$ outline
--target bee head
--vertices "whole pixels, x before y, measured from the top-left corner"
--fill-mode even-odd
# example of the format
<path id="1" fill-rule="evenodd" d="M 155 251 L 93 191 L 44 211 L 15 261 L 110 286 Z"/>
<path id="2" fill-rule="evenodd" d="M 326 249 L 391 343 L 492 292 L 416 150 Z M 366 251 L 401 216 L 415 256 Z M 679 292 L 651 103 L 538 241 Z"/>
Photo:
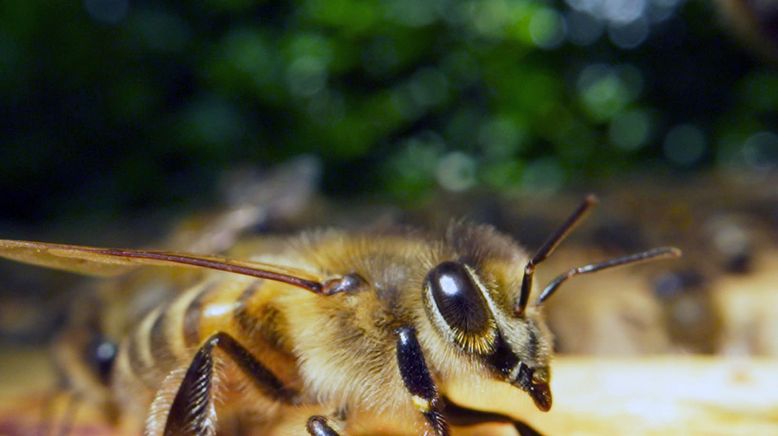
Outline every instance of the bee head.
<path id="1" fill-rule="evenodd" d="M 424 282 L 424 297 L 427 313 L 439 333 L 458 348 L 472 357 L 496 379 L 509 383 L 527 392 L 532 398 L 539 409 L 546 411 L 551 407 L 549 360 L 551 352 L 551 336 L 539 311 L 533 307 L 518 315 L 513 312 L 511 305 L 501 304 L 498 300 L 499 290 L 488 288 L 473 267 L 461 261 L 445 261 L 429 270 Z"/>
<path id="2" fill-rule="evenodd" d="M 540 410 L 549 411 L 552 402 L 549 365 L 552 352 L 552 336 L 546 325 L 541 312 L 542 304 L 555 293 L 562 284 L 573 277 L 620 266 L 661 259 L 676 258 L 682 253 L 674 247 L 662 247 L 577 267 L 558 276 L 545 286 L 534 304 L 528 304 L 533 287 L 534 272 L 537 265 L 546 259 L 596 202 L 595 196 L 588 196 L 566 221 L 547 240 L 531 258 L 508 237 L 485 226 L 453 226 L 448 232 L 446 242 L 449 249 L 428 271 L 423 283 L 423 296 L 426 313 L 437 331 L 444 339 L 465 353 L 495 378 L 511 384 L 527 392 Z"/>

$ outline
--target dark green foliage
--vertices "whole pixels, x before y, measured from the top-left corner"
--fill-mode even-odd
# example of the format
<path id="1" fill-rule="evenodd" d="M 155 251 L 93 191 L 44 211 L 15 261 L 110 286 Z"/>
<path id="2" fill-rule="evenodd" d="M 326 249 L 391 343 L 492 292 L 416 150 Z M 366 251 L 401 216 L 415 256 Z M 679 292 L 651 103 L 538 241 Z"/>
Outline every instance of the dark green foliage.
<path id="1" fill-rule="evenodd" d="M 325 164 L 325 190 L 333 194 L 376 193 L 410 201 L 434 189 L 465 190 L 481 185 L 500 190 L 525 188 L 553 190 L 582 179 L 601 178 L 638 169 L 661 168 L 686 171 L 718 165 L 763 165 L 775 158 L 778 75 L 739 46 L 721 26 L 709 2 L 672 6 L 672 1 L 645 0 L 646 18 L 662 4 L 667 17 L 649 24 L 637 44 L 617 35 L 625 29 L 604 18 L 588 22 L 605 33 L 582 34 L 574 19 L 586 16 L 570 7 L 579 1 L 501 0 L 313 0 L 290 2 L 239 0 L 150 1 L 96 0 L 49 2 L 7 0 L 0 7 L 0 188 L 4 218 L 36 221 L 63 214 L 101 213 L 109 216 L 126 210 L 160 208 L 211 190 L 221 170 L 240 164 L 268 165 L 304 152 L 319 155 Z"/>

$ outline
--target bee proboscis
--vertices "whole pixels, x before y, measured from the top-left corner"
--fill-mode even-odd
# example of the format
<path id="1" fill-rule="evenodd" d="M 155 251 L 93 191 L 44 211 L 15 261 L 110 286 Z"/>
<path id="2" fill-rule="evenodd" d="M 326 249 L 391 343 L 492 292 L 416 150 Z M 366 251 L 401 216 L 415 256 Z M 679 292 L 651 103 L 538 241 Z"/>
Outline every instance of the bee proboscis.
<path id="1" fill-rule="evenodd" d="M 540 410 L 551 409 L 550 370 L 552 339 L 541 312 L 542 305 L 567 279 L 607 268 L 681 255 L 677 248 L 663 247 L 571 269 L 548 283 L 534 304 L 529 304 L 535 268 L 549 256 L 597 201 L 590 195 L 531 258 L 515 241 L 488 226 L 455 223 L 441 237 L 399 232 L 370 233 L 322 231 L 284 240 L 270 238 L 231 250 L 247 260 L 188 253 L 147 250 L 99 248 L 39 242 L 0 240 L 0 256 L 19 261 L 98 276 L 123 276 L 144 265 L 200 269 L 199 274 L 146 313 L 115 338 L 101 331 L 88 340 L 71 340 L 66 349 L 90 355 L 92 380 L 70 383 L 115 412 L 117 425 L 126 431 L 151 435 L 214 434 L 229 415 L 239 420 L 250 414 L 251 424 L 266 434 L 293 431 L 315 435 L 335 435 L 360 430 L 375 416 L 391 416 L 417 430 L 446 436 L 452 427 L 490 421 L 510 422 L 520 429 L 526 424 L 502 415 L 469 409 L 446 398 L 448 382 L 459 377 L 496 380 L 526 391 Z M 307 416 L 289 411 L 307 410 Z"/>

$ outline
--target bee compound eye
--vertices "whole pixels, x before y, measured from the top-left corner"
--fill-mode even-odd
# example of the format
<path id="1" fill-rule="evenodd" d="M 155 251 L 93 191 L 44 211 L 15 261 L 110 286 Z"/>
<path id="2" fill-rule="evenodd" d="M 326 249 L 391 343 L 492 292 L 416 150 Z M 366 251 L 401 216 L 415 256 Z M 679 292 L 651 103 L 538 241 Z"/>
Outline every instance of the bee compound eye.
<path id="1" fill-rule="evenodd" d="M 448 261 L 438 265 L 430 271 L 427 277 L 427 285 L 429 289 L 437 310 L 445 321 L 455 332 L 467 333 L 478 333 L 487 331 L 490 327 L 490 314 L 485 299 L 470 273 L 464 265 L 458 262 Z"/>

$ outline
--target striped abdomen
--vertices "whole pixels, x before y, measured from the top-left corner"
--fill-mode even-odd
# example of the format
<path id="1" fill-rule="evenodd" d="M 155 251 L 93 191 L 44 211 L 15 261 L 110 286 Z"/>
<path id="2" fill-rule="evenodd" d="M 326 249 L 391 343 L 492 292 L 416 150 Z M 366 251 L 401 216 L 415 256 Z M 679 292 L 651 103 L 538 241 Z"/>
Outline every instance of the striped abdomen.
<path id="1" fill-rule="evenodd" d="M 115 376 L 120 382 L 119 389 L 141 385 L 151 394 L 157 390 L 166 376 L 175 369 L 187 367 L 192 357 L 203 342 L 217 332 L 229 333 L 281 379 L 293 384 L 297 377 L 296 365 L 286 333 L 286 318 L 277 301 L 278 297 L 291 290 L 288 286 L 274 282 L 215 274 L 168 303 L 154 309 L 139 323 L 121 345 Z M 300 292 L 292 287 L 291 292 Z"/>

